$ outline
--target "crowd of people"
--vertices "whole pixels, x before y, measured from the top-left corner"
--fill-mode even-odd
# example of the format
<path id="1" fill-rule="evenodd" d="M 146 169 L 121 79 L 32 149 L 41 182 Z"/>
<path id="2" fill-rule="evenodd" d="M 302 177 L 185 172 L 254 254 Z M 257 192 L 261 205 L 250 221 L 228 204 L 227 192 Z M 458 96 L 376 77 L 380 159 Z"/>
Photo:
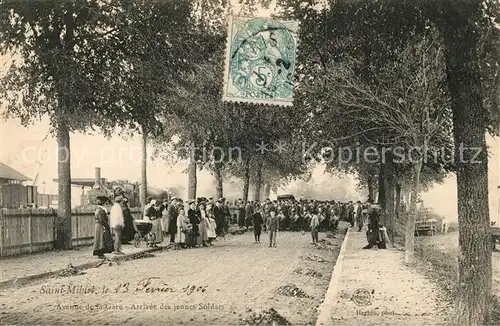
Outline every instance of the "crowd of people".
<path id="1" fill-rule="evenodd" d="M 172 244 L 177 244 L 184 248 L 204 247 L 212 246 L 215 239 L 226 236 L 231 224 L 238 224 L 241 231 L 253 230 L 255 243 L 259 243 L 262 232 L 269 233 L 269 247 L 276 247 L 277 231 L 294 231 L 311 232 L 312 244 L 318 243 L 318 233 L 322 231 L 336 231 L 340 220 L 348 222 L 359 231 L 368 224 L 367 238 L 370 246 L 380 242 L 371 233 L 378 235 L 378 218 L 376 206 L 370 203 L 325 201 L 313 200 L 280 200 L 250 201 L 246 203 L 239 198 L 233 206 L 225 199 L 201 198 L 185 202 L 179 198 L 166 199 L 159 201 L 151 197 L 147 198 L 142 221 L 134 221 L 125 197 L 117 196 L 109 213 L 104 205 L 110 198 L 102 196 L 97 198 L 98 204 L 95 214 L 96 220 L 94 250 L 94 255 L 104 258 L 105 253 L 123 254 L 121 247 L 122 243 L 128 243 L 138 236 L 139 230 L 137 226 L 139 222 L 148 224 L 147 235 L 154 235 L 148 242 L 152 247 L 163 242 L 165 237 Z"/>

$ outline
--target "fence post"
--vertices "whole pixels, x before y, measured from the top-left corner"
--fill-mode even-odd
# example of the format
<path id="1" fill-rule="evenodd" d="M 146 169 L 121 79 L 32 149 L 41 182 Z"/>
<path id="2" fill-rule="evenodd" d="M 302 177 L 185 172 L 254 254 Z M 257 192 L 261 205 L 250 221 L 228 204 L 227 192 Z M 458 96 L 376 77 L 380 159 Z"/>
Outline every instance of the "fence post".
<path id="1" fill-rule="evenodd" d="M 75 217 L 76 230 L 76 234 L 75 238 L 76 236 L 75 242 L 76 242 L 75 246 L 78 246 L 79 244 L 79 236 L 78 232 L 79 228 L 79 219 L 80 217 L 78 213 L 78 211 L 75 207 L 75 215 L 76 219 Z"/>
<path id="2" fill-rule="evenodd" d="M 0 208 L 0 256 L 3 257 L 4 238 L 4 219 L 3 208 Z"/>
<path id="3" fill-rule="evenodd" d="M 34 252 L 33 251 L 33 236 L 32 213 L 32 209 L 29 209 L 29 215 L 28 217 L 29 225 L 28 229 L 29 233 L 29 237 L 30 253 Z"/>

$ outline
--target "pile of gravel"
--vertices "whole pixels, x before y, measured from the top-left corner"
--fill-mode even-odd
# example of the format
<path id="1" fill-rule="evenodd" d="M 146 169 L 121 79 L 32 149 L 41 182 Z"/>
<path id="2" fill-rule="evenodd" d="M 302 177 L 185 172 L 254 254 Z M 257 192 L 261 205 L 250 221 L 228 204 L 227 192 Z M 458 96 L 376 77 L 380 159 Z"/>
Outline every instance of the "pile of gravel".
<path id="1" fill-rule="evenodd" d="M 312 276 L 317 278 L 321 278 L 322 276 L 322 274 L 312 269 L 308 268 L 298 268 L 294 270 L 294 273 L 303 275 Z"/>
<path id="2" fill-rule="evenodd" d="M 308 255 L 299 257 L 305 260 L 314 261 L 324 263 L 328 261 L 326 260 L 320 256 L 312 254 L 308 254 Z"/>
<path id="3" fill-rule="evenodd" d="M 60 272 L 57 276 L 60 277 L 67 277 L 81 275 L 85 274 L 84 272 L 76 268 L 70 263 L 69 263 L 65 269 Z"/>
<path id="4" fill-rule="evenodd" d="M 244 321 L 244 325 L 270 325 L 274 326 L 283 325 L 292 325 L 286 318 L 282 316 L 274 309 L 270 307 L 270 309 L 257 313 L 249 309 L 249 311 L 253 313 Z"/>
<path id="5" fill-rule="evenodd" d="M 165 246 L 163 250 L 179 250 L 183 249 L 181 245 L 182 244 L 176 243 L 171 243 L 166 246 Z"/>
<path id="6" fill-rule="evenodd" d="M 274 293 L 286 296 L 302 298 L 313 298 L 313 297 L 304 292 L 302 289 L 298 288 L 295 284 L 291 283 L 288 284 L 280 287 Z"/>
<path id="7" fill-rule="evenodd" d="M 322 239 L 318 241 L 319 244 L 328 245 L 333 245 L 335 244 L 330 241 L 326 239 Z"/>
<path id="8" fill-rule="evenodd" d="M 329 246 L 325 244 L 321 243 L 319 243 L 316 245 L 316 249 L 321 250 L 330 251 L 334 251 L 336 250 L 336 246 Z"/>

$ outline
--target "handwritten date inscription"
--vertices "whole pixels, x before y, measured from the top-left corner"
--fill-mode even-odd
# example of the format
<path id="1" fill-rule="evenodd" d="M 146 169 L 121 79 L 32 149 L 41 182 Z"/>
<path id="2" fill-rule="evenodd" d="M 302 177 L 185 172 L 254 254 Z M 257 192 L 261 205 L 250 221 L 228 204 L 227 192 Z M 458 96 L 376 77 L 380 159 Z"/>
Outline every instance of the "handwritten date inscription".
<path id="1" fill-rule="evenodd" d="M 128 282 L 119 284 L 114 290 L 115 293 L 126 293 L 136 291 L 134 292 L 153 293 L 185 293 L 188 295 L 195 293 L 204 293 L 207 289 L 209 285 L 205 286 L 187 285 L 180 288 L 176 288 L 172 287 L 165 283 L 161 283 L 153 280 L 161 279 L 159 277 L 152 277 L 140 280 L 136 285 L 132 285 Z"/>

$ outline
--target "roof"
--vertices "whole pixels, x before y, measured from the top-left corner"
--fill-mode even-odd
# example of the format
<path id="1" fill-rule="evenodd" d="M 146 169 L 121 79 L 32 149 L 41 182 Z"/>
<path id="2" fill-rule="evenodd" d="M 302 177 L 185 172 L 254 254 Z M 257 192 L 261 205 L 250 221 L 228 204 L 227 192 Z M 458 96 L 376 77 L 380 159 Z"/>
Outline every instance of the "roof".
<path id="1" fill-rule="evenodd" d="M 90 187 L 93 187 L 95 184 L 95 178 L 72 178 L 71 180 L 71 184 L 74 185 Z M 101 183 L 103 183 L 107 180 L 105 178 L 101 178 Z M 57 178 L 52 180 L 55 182 L 59 182 Z"/>
<path id="2" fill-rule="evenodd" d="M 17 171 L 5 164 L 1 162 L 0 163 L 0 179 L 11 180 L 26 181 L 31 180 L 30 178 L 21 173 Z"/>

